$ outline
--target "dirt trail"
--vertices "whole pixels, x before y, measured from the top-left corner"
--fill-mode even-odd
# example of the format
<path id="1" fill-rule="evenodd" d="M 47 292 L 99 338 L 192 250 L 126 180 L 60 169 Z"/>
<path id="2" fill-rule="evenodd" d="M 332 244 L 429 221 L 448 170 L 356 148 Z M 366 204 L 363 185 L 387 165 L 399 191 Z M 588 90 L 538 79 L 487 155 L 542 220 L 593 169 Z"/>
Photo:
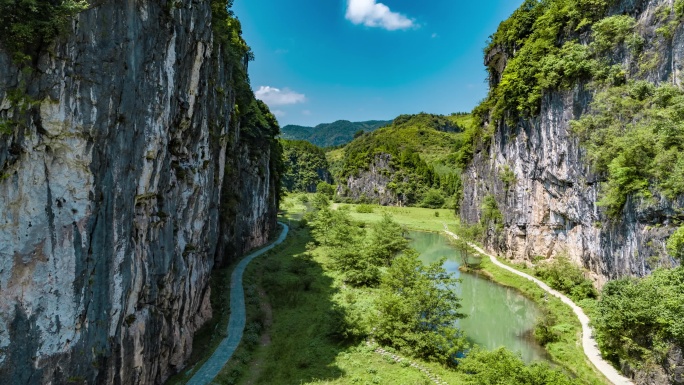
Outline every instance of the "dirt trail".
<path id="1" fill-rule="evenodd" d="M 588 316 L 584 313 L 582 309 L 566 296 L 559 292 L 551 288 L 545 283 L 536 278 L 515 269 L 502 263 L 495 257 L 489 254 L 476 245 L 470 244 L 475 250 L 483 255 L 488 256 L 493 263 L 498 266 L 517 275 L 532 281 L 545 291 L 559 298 L 563 302 L 571 307 L 573 311 L 580 321 L 582 328 L 582 345 L 585 354 L 590 361 L 612 384 L 619 385 L 629 385 L 633 384 L 630 380 L 622 375 L 608 362 L 603 359 L 598 348 L 591 329 Z M 449 231 L 445 224 L 445 232 L 450 236 L 456 239 L 459 237 L 450 231 Z"/>

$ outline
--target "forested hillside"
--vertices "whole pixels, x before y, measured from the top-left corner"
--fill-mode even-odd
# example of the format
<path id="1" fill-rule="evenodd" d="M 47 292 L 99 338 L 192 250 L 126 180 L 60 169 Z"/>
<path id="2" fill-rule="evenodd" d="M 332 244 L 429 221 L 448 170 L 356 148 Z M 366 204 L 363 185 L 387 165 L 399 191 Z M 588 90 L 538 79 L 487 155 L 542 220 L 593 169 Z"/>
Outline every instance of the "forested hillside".
<path id="1" fill-rule="evenodd" d="M 353 140 L 355 136 L 363 132 L 370 132 L 375 130 L 380 127 L 388 125 L 392 121 L 378 121 L 352 122 L 344 120 L 341 120 L 331 123 L 320 124 L 314 127 L 309 127 L 293 125 L 287 125 L 281 128 L 281 137 L 285 139 L 298 140 L 306 140 L 320 147 L 331 147 L 343 145 Z"/>
<path id="2" fill-rule="evenodd" d="M 331 183 L 332 179 L 330 174 L 325 152 L 322 148 L 316 146 L 307 141 L 299 140 L 291 140 L 281 139 L 281 143 L 283 148 L 283 160 L 284 164 L 283 187 L 290 192 L 316 192 L 317 185 L 322 182 L 327 183 Z"/>
<path id="3" fill-rule="evenodd" d="M 431 207 L 453 206 L 458 200 L 461 189 L 458 165 L 458 152 L 462 145 L 463 133 L 473 120 L 468 114 L 456 114 L 445 116 L 422 113 L 417 115 L 400 115 L 387 127 L 360 136 L 330 158 L 338 186 L 338 197 L 345 200 L 396 205 L 420 205 Z"/>

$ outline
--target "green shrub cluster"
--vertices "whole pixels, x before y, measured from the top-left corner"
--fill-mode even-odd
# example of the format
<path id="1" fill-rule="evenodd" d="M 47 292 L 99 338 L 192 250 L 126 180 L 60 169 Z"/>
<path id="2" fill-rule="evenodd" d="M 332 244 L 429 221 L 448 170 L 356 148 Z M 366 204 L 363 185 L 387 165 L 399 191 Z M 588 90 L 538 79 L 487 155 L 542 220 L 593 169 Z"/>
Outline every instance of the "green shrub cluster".
<path id="1" fill-rule="evenodd" d="M 550 287 L 567 295 L 575 301 L 580 301 L 587 298 L 597 298 L 597 293 L 591 280 L 587 279 L 582 269 L 574 264 L 566 257 L 559 257 L 551 262 L 544 262 L 537 265 L 534 270 L 533 274 L 547 283 Z"/>
<path id="2" fill-rule="evenodd" d="M 404 229 L 386 213 L 381 221 L 367 227 L 353 221 L 347 209 L 332 210 L 328 207 L 324 206 L 309 214 L 312 233 L 317 242 L 323 246 L 331 260 L 331 266 L 342 275 L 345 282 L 353 287 L 370 287 L 377 291 L 370 310 L 372 330 L 367 330 L 378 342 L 401 350 L 410 355 L 447 364 L 453 363 L 452 357 L 465 347 L 465 340 L 454 322 L 464 316 L 457 311 L 461 305 L 454 287 L 457 281 L 442 267 L 443 261 L 426 266 L 418 259 L 418 253 L 409 248 Z M 365 329 L 357 324 L 362 318 L 349 315 L 341 322 L 335 323 L 334 334 L 345 339 L 352 335 L 358 336 Z"/>
<path id="3" fill-rule="evenodd" d="M 469 375 L 468 384 L 527 385 L 578 385 L 583 383 L 578 379 L 572 379 L 560 370 L 551 368 L 546 362 L 536 362 L 526 366 L 519 356 L 504 348 L 500 348 L 493 351 L 487 351 L 479 348 L 475 348 L 469 352 L 465 358 L 459 360 L 458 370 Z"/>
<path id="4" fill-rule="evenodd" d="M 680 260 L 681 263 L 684 263 L 684 226 L 677 229 L 669 238 L 667 242 L 667 249 L 670 255 L 674 258 Z"/>
<path id="5" fill-rule="evenodd" d="M 587 156 L 595 171 L 604 177 L 602 196 L 599 204 L 607 207 L 608 213 L 613 216 L 619 215 L 630 194 L 648 200 L 658 193 L 671 199 L 684 192 L 684 91 L 669 84 L 656 85 L 643 81 L 634 81 L 624 85 L 610 88 L 597 94 L 590 107 L 591 112 L 582 116 L 578 121 L 571 122 L 573 129 L 587 150 Z"/>
<path id="6" fill-rule="evenodd" d="M 89 3 L 84 0 L 0 0 L 0 44 L 7 48 L 12 55 L 15 62 L 22 63 L 35 59 L 42 49 L 51 44 L 57 36 L 65 30 L 73 16 L 87 8 Z"/>
<path id="7" fill-rule="evenodd" d="M 356 211 L 359 213 L 372 213 L 374 210 L 374 206 L 369 204 L 360 204 L 356 206 Z"/>
<path id="8" fill-rule="evenodd" d="M 281 139 L 280 141 L 283 147 L 283 155 L 285 171 L 283 177 L 283 184 L 286 191 L 311 192 L 317 191 L 318 185 L 325 182 L 330 179 L 327 162 L 324 150 L 306 141 L 300 140 L 291 140 Z M 334 193 L 334 187 L 330 186 L 320 185 L 328 194 L 332 188 L 331 197 Z"/>
<path id="9" fill-rule="evenodd" d="M 680 267 L 675 269 L 664 269 L 655 271 L 652 275 L 644 278 L 626 278 L 608 282 L 603 288 L 601 297 L 597 305 L 597 315 L 593 321 L 597 341 L 603 355 L 618 365 L 625 363 L 637 368 L 655 364 L 664 364 L 667 353 L 673 345 L 684 348 L 684 288 L 684 268 Z"/>

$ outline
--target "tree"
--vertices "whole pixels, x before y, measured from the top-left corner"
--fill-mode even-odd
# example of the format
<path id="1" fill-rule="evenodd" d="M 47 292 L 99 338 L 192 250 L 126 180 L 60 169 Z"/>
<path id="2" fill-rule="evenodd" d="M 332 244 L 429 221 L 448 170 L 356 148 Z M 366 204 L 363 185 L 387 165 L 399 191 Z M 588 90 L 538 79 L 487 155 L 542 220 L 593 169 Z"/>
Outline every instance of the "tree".
<path id="1" fill-rule="evenodd" d="M 684 226 L 677 229 L 669 238 L 667 242 L 667 249 L 670 254 L 673 258 L 678 259 L 684 263 Z"/>
<path id="2" fill-rule="evenodd" d="M 431 208 L 435 209 L 440 208 L 444 205 L 445 200 L 440 191 L 435 189 L 430 189 L 424 198 L 421 204 L 422 207 Z"/>
<path id="3" fill-rule="evenodd" d="M 332 198 L 335 192 L 335 189 L 333 185 L 328 183 L 324 181 L 322 181 L 318 183 L 316 187 L 316 191 L 325 195 L 329 197 L 330 198 Z"/>
<path id="4" fill-rule="evenodd" d="M 364 232 L 353 221 L 348 210 L 341 209 L 339 210 L 331 210 L 326 206 L 321 208 L 317 211 L 311 224 L 312 228 L 312 233 L 317 241 L 325 246 L 348 248 L 353 248 L 353 245 L 360 243 L 359 239 Z"/>
<path id="5" fill-rule="evenodd" d="M 371 232 L 368 247 L 368 256 L 377 266 L 390 266 L 393 258 L 400 252 L 405 250 L 408 246 L 408 241 L 405 237 L 405 230 L 397 223 L 393 219 L 388 213 L 384 213 L 381 221 L 376 223 L 371 226 Z"/>
<path id="6" fill-rule="evenodd" d="M 418 258 L 418 254 L 415 250 L 409 249 L 393 261 L 391 266 L 382 278 L 381 293 L 376 302 L 377 313 L 375 336 L 380 343 L 398 348 L 414 356 L 447 364 L 453 364 L 455 355 L 466 347 L 465 337 L 456 326 L 456 321 L 466 316 L 458 311 L 461 307 L 460 299 L 455 292 L 455 286 L 460 281 L 456 279 L 442 267 L 444 260 L 425 266 Z"/>

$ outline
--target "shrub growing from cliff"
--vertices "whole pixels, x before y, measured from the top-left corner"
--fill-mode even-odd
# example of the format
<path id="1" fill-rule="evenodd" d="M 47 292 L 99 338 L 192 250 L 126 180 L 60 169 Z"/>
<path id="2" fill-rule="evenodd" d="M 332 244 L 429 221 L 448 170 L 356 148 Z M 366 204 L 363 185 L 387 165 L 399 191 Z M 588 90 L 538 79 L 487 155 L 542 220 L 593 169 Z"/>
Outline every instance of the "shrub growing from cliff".
<path id="1" fill-rule="evenodd" d="M 596 95 L 590 107 L 592 111 L 576 121 L 570 123 L 587 150 L 587 156 L 595 171 L 604 176 L 600 204 L 606 207 L 610 215 L 615 216 L 620 214 L 628 198 L 632 194 L 647 201 L 658 193 L 671 199 L 684 192 L 684 91 L 667 83 L 659 86 L 643 81 L 636 81 L 622 86 L 610 88 Z"/>
<path id="2" fill-rule="evenodd" d="M 677 229 L 669 238 L 667 242 L 667 249 L 670 254 L 673 258 L 678 259 L 684 264 L 684 226 Z"/>
<path id="3" fill-rule="evenodd" d="M 56 37 L 65 30 L 69 22 L 75 15 L 88 7 L 88 2 L 84 0 L 0 0 L 0 43 L 9 50 L 15 62 L 22 63 L 35 58 L 40 51 L 53 42 Z"/>

